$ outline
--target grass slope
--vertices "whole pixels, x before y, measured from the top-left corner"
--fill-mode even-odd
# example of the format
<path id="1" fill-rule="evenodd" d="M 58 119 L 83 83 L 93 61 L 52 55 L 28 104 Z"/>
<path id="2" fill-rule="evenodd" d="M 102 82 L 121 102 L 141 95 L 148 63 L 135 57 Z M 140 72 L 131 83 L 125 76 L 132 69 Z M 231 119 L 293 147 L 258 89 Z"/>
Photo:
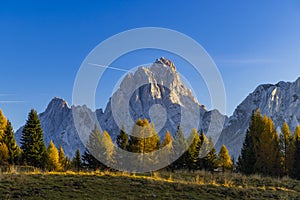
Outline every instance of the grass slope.
<path id="1" fill-rule="evenodd" d="M 194 172 L 196 173 L 182 172 L 173 173 L 165 172 L 161 172 L 152 174 L 136 175 L 123 173 L 101 172 L 94 172 L 90 173 L 86 172 L 74 173 L 75 172 L 57 173 L 43 173 L 39 172 L 19 173 L 4 173 L 0 174 L 0 199 L 125 199 L 207 199 L 300 199 L 300 182 L 289 179 L 280 179 L 262 178 L 258 176 L 245 177 L 240 175 L 232 174 L 219 174 L 214 176 L 203 172 Z"/>

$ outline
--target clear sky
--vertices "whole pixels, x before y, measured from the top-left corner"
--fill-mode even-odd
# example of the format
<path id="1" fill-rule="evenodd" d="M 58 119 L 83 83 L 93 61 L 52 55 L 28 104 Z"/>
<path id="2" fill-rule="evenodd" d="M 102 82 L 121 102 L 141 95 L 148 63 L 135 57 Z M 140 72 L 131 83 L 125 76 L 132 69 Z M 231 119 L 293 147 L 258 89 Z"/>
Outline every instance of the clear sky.
<path id="1" fill-rule="evenodd" d="M 35 108 L 38 112 L 42 112 L 53 97 L 58 96 L 71 102 L 72 90 L 75 77 L 81 63 L 90 51 L 100 42 L 113 35 L 129 29 L 148 26 L 170 28 L 181 32 L 193 38 L 205 48 L 217 65 L 223 78 L 227 95 L 227 114 L 231 115 L 236 106 L 261 83 L 275 83 L 282 80 L 287 81 L 295 81 L 300 75 L 300 1 L 278 1 L 274 0 L 254 1 L 179 1 L 154 0 L 144 1 L 138 0 L 124 1 L 30 1 L 12 1 L 0 1 L 0 64 L 1 68 L 0 77 L 0 107 L 12 122 L 15 130 L 24 123 L 31 108 Z M 155 51 L 143 51 L 120 58 L 113 64 L 126 69 L 140 64 L 153 62 L 156 57 L 165 56 L 173 60 L 177 66 L 179 71 L 183 69 L 184 62 L 165 52 Z M 125 73 L 120 71 L 108 72 L 101 86 L 106 88 L 97 92 L 97 106 L 104 108 L 115 83 Z M 211 108 L 210 103 L 206 89 L 200 79 L 196 81 L 192 70 L 183 70 L 184 76 L 189 77 L 194 89 L 199 101 Z M 115 78 L 110 78 L 109 73 L 113 74 Z"/>

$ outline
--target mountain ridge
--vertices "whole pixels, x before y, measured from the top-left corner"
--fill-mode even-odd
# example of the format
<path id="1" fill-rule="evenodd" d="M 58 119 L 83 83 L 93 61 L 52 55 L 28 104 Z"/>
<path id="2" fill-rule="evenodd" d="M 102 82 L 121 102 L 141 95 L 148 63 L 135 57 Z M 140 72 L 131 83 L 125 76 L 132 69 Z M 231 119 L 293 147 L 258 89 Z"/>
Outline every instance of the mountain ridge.
<path id="1" fill-rule="evenodd" d="M 251 114 L 253 110 L 260 109 L 262 113 L 272 118 L 277 129 L 277 131 L 285 120 L 293 131 L 300 122 L 300 76 L 295 82 L 287 82 L 281 81 L 275 84 L 262 84 L 257 86 L 236 108 L 232 115 L 228 117 L 222 114 L 217 110 L 213 110 L 207 111 L 184 85 L 181 81 L 173 62 L 163 57 L 156 60 L 150 68 L 143 67 L 139 67 L 136 72 L 127 74 L 120 84 L 119 88 L 115 92 L 109 100 L 105 109 L 96 109 L 95 113 L 85 106 L 69 106 L 66 101 L 57 97 L 53 98 L 48 105 L 45 111 L 39 115 L 45 134 L 44 138 L 47 145 L 51 138 L 57 146 L 63 146 L 67 155 L 72 157 L 78 147 L 82 153 L 84 150 L 84 144 L 87 140 L 88 136 L 79 136 L 74 124 L 74 113 L 79 113 L 84 115 L 87 119 L 81 119 L 80 123 L 87 127 L 83 127 L 84 132 L 88 132 L 93 128 L 93 124 L 99 122 L 101 128 L 108 131 L 114 141 L 119 130 L 124 118 L 132 118 L 128 121 L 127 132 L 129 133 L 133 122 L 139 118 L 158 119 L 155 123 L 163 121 L 163 115 L 166 115 L 167 121 L 158 127 L 161 138 L 168 129 L 173 135 L 178 125 L 181 121 L 183 105 L 189 105 L 191 110 L 197 109 L 199 115 L 183 115 L 187 118 L 197 117 L 199 121 L 188 124 L 184 124 L 185 128 L 185 134 L 189 133 L 192 126 L 198 126 L 199 131 L 202 130 L 207 133 L 210 137 L 217 138 L 216 145 L 218 150 L 223 143 L 227 146 L 230 154 L 236 159 L 240 152 L 242 146 L 246 131 L 249 125 Z M 122 110 L 127 101 L 128 107 L 125 108 L 125 114 L 114 113 L 114 110 Z M 22 127 L 16 133 L 16 138 L 19 143 L 21 137 Z M 159 105 L 156 111 L 150 116 L 154 105 Z M 165 108 L 165 112 L 159 111 Z"/>
<path id="2" fill-rule="evenodd" d="M 278 132 L 280 132 L 281 125 L 286 121 L 290 127 L 291 131 L 294 131 L 296 127 L 300 124 L 300 76 L 296 81 L 292 82 L 287 82 L 281 81 L 275 84 L 262 84 L 256 87 L 254 91 L 249 94 L 236 108 L 232 116 L 229 117 L 228 121 L 223 130 L 218 142 L 217 143 L 217 147 L 224 143 L 228 148 L 230 154 L 237 158 L 240 152 L 242 146 L 246 131 L 249 125 L 251 115 L 254 110 L 260 109 L 262 114 L 272 118 L 273 121 Z"/>

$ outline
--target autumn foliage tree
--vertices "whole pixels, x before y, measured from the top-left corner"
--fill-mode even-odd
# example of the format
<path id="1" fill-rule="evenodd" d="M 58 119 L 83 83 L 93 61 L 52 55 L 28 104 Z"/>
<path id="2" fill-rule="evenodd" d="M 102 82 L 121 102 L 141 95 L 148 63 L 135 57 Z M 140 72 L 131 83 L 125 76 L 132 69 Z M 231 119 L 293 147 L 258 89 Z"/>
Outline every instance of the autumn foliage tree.
<path id="1" fill-rule="evenodd" d="M 52 140 L 51 140 L 47 149 L 47 155 L 46 166 L 48 170 L 53 171 L 61 170 L 62 167 L 59 161 L 59 154 L 57 149 Z"/>
<path id="2" fill-rule="evenodd" d="M 275 176 L 279 176 L 282 174 L 281 159 L 280 149 L 278 135 L 273 122 L 272 119 L 268 118 L 269 117 L 264 116 L 263 121 L 263 125 L 264 129 L 259 138 L 259 141 L 256 154 L 257 155 L 257 159 L 255 164 L 255 168 L 257 172 L 262 174 L 265 175 Z"/>
<path id="3" fill-rule="evenodd" d="M 283 174 L 282 161 L 282 150 L 280 146 L 279 138 L 272 119 L 265 116 L 263 118 L 259 110 L 252 114 L 250 125 L 246 135 L 241 154 L 238 160 L 238 170 L 243 173 L 248 174 L 258 173 L 263 175 L 276 176 L 280 176 Z M 284 127 L 284 131 L 288 132 L 287 127 Z M 285 133 L 286 135 L 289 133 Z"/>
<path id="4" fill-rule="evenodd" d="M 298 126 L 295 131 L 294 136 L 294 145 L 293 160 L 293 164 L 291 173 L 291 177 L 295 178 L 300 180 L 300 126 Z"/>
<path id="5" fill-rule="evenodd" d="M 291 156 L 289 151 L 290 147 L 291 135 L 289 127 L 287 123 L 285 121 L 281 129 L 281 132 L 279 138 L 279 143 L 281 151 L 282 156 L 282 160 L 283 170 L 284 175 L 288 175 L 289 167 L 288 167 L 290 156 Z"/>
<path id="6" fill-rule="evenodd" d="M 62 170 L 66 170 L 66 159 L 63 148 L 64 147 L 60 146 L 58 152 L 58 159 L 61 171 Z"/>
<path id="7" fill-rule="evenodd" d="M 11 164 L 16 164 L 18 163 L 20 159 L 20 155 L 21 153 L 20 149 L 17 144 L 14 136 L 14 132 L 11 124 L 9 120 L 7 120 L 6 129 L 5 127 L 4 133 L 2 139 L 2 143 L 3 143 L 7 146 L 8 152 L 8 163 Z"/>
<path id="8" fill-rule="evenodd" d="M 9 151 L 5 143 L 1 143 L 0 141 L 0 165 L 8 164 L 9 155 Z"/>
<path id="9" fill-rule="evenodd" d="M 159 149 L 160 145 L 160 139 L 152 123 L 151 125 L 147 119 L 141 120 L 143 119 L 138 119 L 136 123 L 133 128 L 128 144 L 128 150 L 132 152 L 139 153 L 143 153 L 141 154 L 152 152 Z"/>
<path id="10" fill-rule="evenodd" d="M 172 161 L 172 159 L 174 155 L 173 143 L 173 139 L 171 133 L 168 131 L 167 131 L 163 140 L 161 144 L 162 152 L 161 151 L 162 156 L 161 154 L 161 160 L 162 158 L 164 162 L 169 164 L 170 165 Z M 169 166 L 166 167 L 169 168 Z"/>
<path id="11" fill-rule="evenodd" d="M 0 164 L 7 164 L 9 158 L 9 154 L 8 150 L 9 151 L 6 144 L 3 142 L 4 132 L 6 128 L 7 122 L 7 120 L 3 113 L 1 109 L 0 110 Z"/>
<path id="12" fill-rule="evenodd" d="M 222 146 L 218 155 L 217 166 L 223 169 L 221 170 L 223 171 L 228 170 L 232 170 L 233 168 L 233 164 L 231 158 L 225 145 L 222 145 Z"/>
<path id="13" fill-rule="evenodd" d="M 7 120 L 3 113 L 1 109 L 0 110 L 0 141 L 2 140 L 4 133 L 7 123 Z"/>

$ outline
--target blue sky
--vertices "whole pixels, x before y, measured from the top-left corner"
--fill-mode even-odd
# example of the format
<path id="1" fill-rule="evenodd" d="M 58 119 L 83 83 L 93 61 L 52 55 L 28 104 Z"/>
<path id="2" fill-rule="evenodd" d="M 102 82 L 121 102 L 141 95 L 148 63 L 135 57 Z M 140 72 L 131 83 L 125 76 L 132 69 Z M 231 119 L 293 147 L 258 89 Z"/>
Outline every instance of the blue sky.
<path id="1" fill-rule="evenodd" d="M 275 83 L 282 80 L 287 81 L 295 81 L 300 75 L 300 1 L 294 1 L 202 1 L 141 1 L 137 0 L 125 1 L 11 1 L 0 1 L 0 64 L 1 68 L 0 85 L 0 107 L 12 122 L 15 129 L 24 124 L 30 109 L 34 108 L 39 112 L 43 112 L 49 101 L 56 96 L 63 98 L 71 102 L 72 90 L 75 77 L 81 63 L 90 51 L 102 41 L 115 34 L 129 29 L 141 27 L 161 27 L 173 29 L 181 32 L 193 38 L 205 48 L 217 65 L 223 78 L 227 96 L 227 114 L 231 115 L 236 106 L 261 83 Z M 152 63 L 156 57 L 165 56 L 173 60 L 181 73 L 190 78 L 199 101 L 210 108 L 209 96 L 201 78 L 195 79 L 193 69 L 180 71 L 185 63 L 173 55 L 159 51 L 144 51 L 130 54 L 119 59 L 113 64 L 128 69 L 142 63 Z M 104 107 L 115 83 L 123 75 L 120 71 L 108 72 L 97 90 L 97 107 Z M 110 78 L 110 72 L 116 78 Z"/>

